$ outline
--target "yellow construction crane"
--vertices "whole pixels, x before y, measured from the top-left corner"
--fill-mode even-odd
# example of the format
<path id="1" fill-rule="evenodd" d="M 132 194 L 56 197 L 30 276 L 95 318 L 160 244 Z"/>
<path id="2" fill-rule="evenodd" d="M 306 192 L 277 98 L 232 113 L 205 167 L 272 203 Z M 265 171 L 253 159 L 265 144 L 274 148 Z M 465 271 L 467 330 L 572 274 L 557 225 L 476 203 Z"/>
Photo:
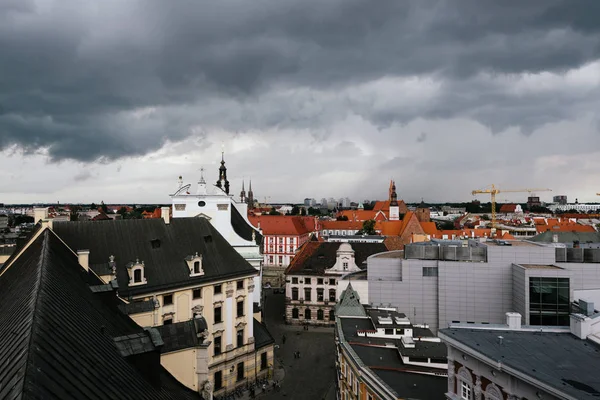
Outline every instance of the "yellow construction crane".
<path id="1" fill-rule="evenodd" d="M 471 195 L 484 194 L 490 194 L 491 196 L 492 223 L 492 228 L 496 228 L 496 196 L 498 193 L 521 192 L 526 192 L 533 193 L 531 192 L 551 191 L 551 189 L 538 189 L 540 188 L 532 189 L 497 189 L 493 183 L 489 189 L 473 190 Z"/>

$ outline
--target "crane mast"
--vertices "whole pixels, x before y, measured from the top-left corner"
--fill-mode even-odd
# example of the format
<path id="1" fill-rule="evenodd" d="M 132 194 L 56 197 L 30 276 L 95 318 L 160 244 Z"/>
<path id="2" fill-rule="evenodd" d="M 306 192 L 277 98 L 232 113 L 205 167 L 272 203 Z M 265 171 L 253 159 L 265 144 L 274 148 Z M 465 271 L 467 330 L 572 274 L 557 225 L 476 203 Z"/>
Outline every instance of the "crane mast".
<path id="1" fill-rule="evenodd" d="M 472 191 L 472 195 L 483 194 L 489 194 L 491 198 L 492 224 L 492 229 L 496 229 L 497 225 L 496 218 L 496 195 L 499 193 L 513 193 L 526 192 L 530 193 L 534 192 L 551 191 L 551 189 L 543 188 L 536 188 L 514 189 L 501 189 L 497 188 L 493 183 L 488 189 L 480 189 Z"/>

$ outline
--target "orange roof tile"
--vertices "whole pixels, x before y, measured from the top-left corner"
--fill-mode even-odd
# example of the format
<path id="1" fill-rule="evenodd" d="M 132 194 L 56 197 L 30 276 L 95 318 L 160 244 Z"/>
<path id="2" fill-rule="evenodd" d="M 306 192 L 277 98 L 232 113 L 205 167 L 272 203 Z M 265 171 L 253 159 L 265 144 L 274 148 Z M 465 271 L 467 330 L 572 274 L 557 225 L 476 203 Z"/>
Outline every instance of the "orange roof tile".
<path id="1" fill-rule="evenodd" d="M 311 232 L 307 227 L 301 217 L 295 216 L 283 216 L 261 215 L 259 216 L 249 216 L 248 218 L 251 224 L 256 227 L 261 229 L 264 235 L 303 235 Z"/>

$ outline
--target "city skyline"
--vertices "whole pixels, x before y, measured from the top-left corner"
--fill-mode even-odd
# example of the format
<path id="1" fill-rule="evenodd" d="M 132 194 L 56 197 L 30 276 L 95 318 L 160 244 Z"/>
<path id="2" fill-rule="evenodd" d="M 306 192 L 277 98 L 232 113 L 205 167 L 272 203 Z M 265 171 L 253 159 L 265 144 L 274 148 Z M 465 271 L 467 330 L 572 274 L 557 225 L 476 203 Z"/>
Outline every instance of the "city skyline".
<path id="1" fill-rule="evenodd" d="M 208 183 L 215 181 L 223 145 L 233 195 L 240 192 L 242 179 L 252 180 L 257 201 L 301 203 L 305 197 L 348 197 L 354 200 L 386 198 L 389 179 L 397 181 L 399 197 L 408 202 L 456 202 L 474 199 L 470 191 L 494 184 L 502 188 L 552 188 L 552 192 L 538 194 L 545 202 L 562 193 L 579 202 L 598 201 L 597 172 L 600 168 L 600 121 L 595 113 L 600 106 L 600 32 L 593 17 L 600 12 L 600 2 L 532 1 L 512 8 L 507 2 L 383 1 L 376 7 L 365 1 L 299 2 L 286 3 L 264 0 L 261 8 L 241 1 L 178 3 L 94 2 L 34 0 L 0 4 L 0 159 L 0 201 L 7 203 L 60 202 L 70 203 L 168 203 L 180 174 L 187 183 L 196 183 L 202 166 Z M 524 202 L 526 192 L 497 198 Z"/>

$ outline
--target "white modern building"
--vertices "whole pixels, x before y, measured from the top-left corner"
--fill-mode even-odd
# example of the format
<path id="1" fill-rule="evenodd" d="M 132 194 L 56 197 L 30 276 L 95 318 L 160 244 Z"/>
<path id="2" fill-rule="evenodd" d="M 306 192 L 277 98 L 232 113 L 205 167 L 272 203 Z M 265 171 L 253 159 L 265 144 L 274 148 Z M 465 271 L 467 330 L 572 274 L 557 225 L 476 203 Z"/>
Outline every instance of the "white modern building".
<path id="1" fill-rule="evenodd" d="M 496 324 L 504 322 L 506 312 L 520 312 L 526 325 L 537 325 L 568 326 L 571 303 L 579 299 L 587 300 L 585 296 L 600 287 L 600 249 L 590 248 L 559 248 L 526 241 L 483 241 L 469 240 L 465 245 L 409 244 L 404 250 L 373 255 L 367 260 L 368 302 L 372 307 L 393 307 L 405 311 L 414 323 L 426 323 L 435 331 L 455 323 L 480 324 Z"/>

